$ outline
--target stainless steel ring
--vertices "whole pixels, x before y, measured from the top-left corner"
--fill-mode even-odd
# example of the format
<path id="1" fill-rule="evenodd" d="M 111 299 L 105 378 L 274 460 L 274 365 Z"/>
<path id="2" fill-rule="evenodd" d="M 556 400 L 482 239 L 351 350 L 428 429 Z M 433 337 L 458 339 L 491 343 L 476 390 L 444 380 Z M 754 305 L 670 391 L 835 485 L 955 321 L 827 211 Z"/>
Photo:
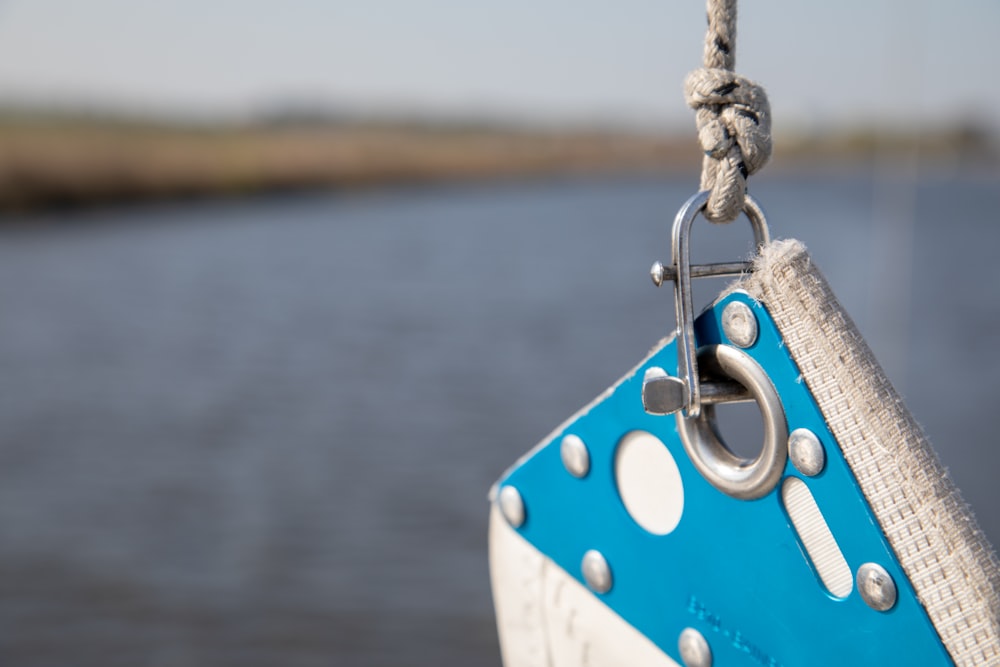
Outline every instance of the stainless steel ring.
<path id="1" fill-rule="evenodd" d="M 714 424 L 714 406 L 706 406 L 698 417 L 687 417 L 679 412 L 676 419 L 678 431 L 689 457 L 702 476 L 719 490 L 735 498 L 746 500 L 759 498 L 770 492 L 781 478 L 786 463 L 788 430 L 782 403 L 766 372 L 745 352 L 724 344 L 703 347 L 698 354 L 698 363 L 705 371 L 735 380 L 745 387 L 758 404 L 763 419 L 764 441 L 760 454 L 752 461 L 735 455 L 720 439 Z"/>

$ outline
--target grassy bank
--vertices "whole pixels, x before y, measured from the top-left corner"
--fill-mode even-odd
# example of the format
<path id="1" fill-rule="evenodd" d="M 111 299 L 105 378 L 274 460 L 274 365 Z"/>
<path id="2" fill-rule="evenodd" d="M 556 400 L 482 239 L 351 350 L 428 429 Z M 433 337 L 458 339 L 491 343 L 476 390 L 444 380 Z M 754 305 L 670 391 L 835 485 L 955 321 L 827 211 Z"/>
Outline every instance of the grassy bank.
<path id="1" fill-rule="evenodd" d="M 388 183 L 489 178 L 584 170 L 642 169 L 696 164 L 698 159 L 694 142 L 611 133 L 558 133 L 370 125 L 322 125 L 211 127 L 205 128 L 117 122 L 9 119 L 0 121 L 0 209 L 8 210 L 129 200 L 235 194 L 303 188 L 367 186 Z"/>
<path id="2" fill-rule="evenodd" d="M 309 188 L 346 188 L 395 183 L 481 179 L 579 171 L 678 169 L 695 174 L 700 160 L 693 131 L 678 138 L 610 132 L 560 132 L 394 123 L 271 123 L 205 126 L 132 121 L 119 119 L 0 115 L 0 212 L 136 200 L 225 195 Z M 861 132 L 821 137 L 779 138 L 776 163 L 791 165 L 833 159 L 868 159 L 882 151 L 921 151 L 921 155 L 997 162 L 993 143 L 988 138 L 967 130 L 890 136 Z"/>

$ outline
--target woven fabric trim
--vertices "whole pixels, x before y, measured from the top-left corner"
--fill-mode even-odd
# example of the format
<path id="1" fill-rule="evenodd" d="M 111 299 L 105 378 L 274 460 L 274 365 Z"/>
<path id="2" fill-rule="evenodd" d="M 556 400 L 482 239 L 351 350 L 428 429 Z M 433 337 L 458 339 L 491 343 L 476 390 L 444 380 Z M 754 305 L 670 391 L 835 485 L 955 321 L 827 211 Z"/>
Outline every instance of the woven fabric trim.
<path id="1" fill-rule="evenodd" d="M 988 541 L 922 432 L 819 271 L 813 265 L 804 246 L 795 240 L 773 242 L 764 248 L 752 272 L 733 287 L 743 289 L 767 307 L 893 549 L 952 659 L 961 667 L 1000 665 L 1000 564 Z"/>

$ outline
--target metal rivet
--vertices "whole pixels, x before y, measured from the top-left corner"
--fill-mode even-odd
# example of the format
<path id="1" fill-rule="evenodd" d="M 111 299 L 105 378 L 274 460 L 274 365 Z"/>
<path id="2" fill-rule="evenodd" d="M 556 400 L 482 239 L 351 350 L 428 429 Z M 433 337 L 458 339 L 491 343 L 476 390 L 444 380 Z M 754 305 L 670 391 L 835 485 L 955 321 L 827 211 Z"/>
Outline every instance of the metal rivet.
<path id="1" fill-rule="evenodd" d="M 582 560 L 581 568 L 584 579 L 589 587 L 596 592 L 601 594 L 606 593 L 612 588 L 613 581 L 610 568 L 605 558 L 599 551 L 593 550 L 589 550 L 585 554 Z"/>
<path id="2" fill-rule="evenodd" d="M 650 270 L 650 275 L 653 282 L 657 287 L 661 286 L 665 277 L 665 266 L 659 261 L 655 261 Z"/>
<path id="3" fill-rule="evenodd" d="M 504 486 L 499 493 L 499 503 L 501 512 L 510 525 L 515 528 L 519 527 L 524 523 L 525 517 L 525 507 L 521 496 L 517 489 L 512 486 Z"/>
<path id="4" fill-rule="evenodd" d="M 678 642 L 678 648 L 685 667 L 711 667 L 713 660 L 712 652 L 707 642 L 702 634 L 698 631 L 692 628 L 687 628 L 681 632 Z"/>
<path id="5" fill-rule="evenodd" d="M 887 611 L 893 607 L 897 599 L 897 589 L 894 581 L 891 576 L 883 567 L 876 563 L 866 563 L 859 567 L 857 574 L 857 587 L 864 601 L 872 608 L 878 611 Z"/>
<path id="6" fill-rule="evenodd" d="M 735 345 L 741 348 L 748 348 L 756 341 L 758 334 L 758 327 L 756 318 L 751 308 L 741 301 L 732 301 L 724 308 L 722 316 L 722 324 L 725 335 Z"/>
<path id="7" fill-rule="evenodd" d="M 824 469 L 826 460 L 825 449 L 815 434 L 809 430 L 804 428 L 794 429 L 789 436 L 788 443 L 789 456 L 794 466 L 803 474 L 807 476 L 816 476 Z"/>
<path id="8" fill-rule="evenodd" d="M 562 440 L 560 451 L 563 464 L 569 473 L 578 478 L 583 478 L 588 474 L 590 467 L 590 457 L 588 448 L 581 438 L 573 434 L 568 434 Z"/>

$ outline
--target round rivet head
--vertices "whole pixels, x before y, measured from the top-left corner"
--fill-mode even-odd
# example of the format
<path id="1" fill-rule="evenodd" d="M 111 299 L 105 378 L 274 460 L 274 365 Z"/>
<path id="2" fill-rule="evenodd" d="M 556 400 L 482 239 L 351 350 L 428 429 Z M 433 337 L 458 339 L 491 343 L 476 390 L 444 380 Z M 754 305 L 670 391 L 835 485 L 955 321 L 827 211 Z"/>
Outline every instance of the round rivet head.
<path id="1" fill-rule="evenodd" d="M 659 261 L 655 261 L 650 270 L 650 276 L 654 284 L 658 287 L 662 285 L 665 277 L 665 270 L 664 265 Z"/>
<path id="2" fill-rule="evenodd" d="M 500 490 L 499 497 L 499 503 L 501 512 L 509 524 L 514 528 L 518 528 L 524 523 L 525 517 L 525 507 L 521 495 L 515 487 L 511 486 L 505 486 Z"/>
<path id="3" fill-rule="evenodd" d="M 698 631 L 692 628 L 687 628 L 681 632 L 678 642 L 678 648 L 685 667 L 711 667 L 713 660 L 712 652 L 707 642 L 702 634 Z"/>
<path id="4" fill-rule="evenodd" d="M 796 469 L 806 476 L 816 476 L 824 469 L 826 460 L 825 449 L 815 434 L 806 428 L 799 428 L 791 432 L 788 439 L 788 447 L 789 457 Z"/>
<path id="5" fill-rule="evenodd" d="M 562 439 L 560 451 L 562 461 L 567 471 L 576 478 L 583 478 L 588 474 L 590 467 L 590 457 L 588 448 L 581 438 L 573 434 L 568 434 Z"/>
<path id="6" fill-rule="evenodd" d="M 585 554 L 582 560 L 581 567 L 584 579 L 588 586 L 594 591 L 600 594 L 607 593 L 612 588 L 613 582 L 610 568 L 605 558 L 599 551 L 593 550 L 589 550 Z"/>
<path id="7" fill-rule="evenodd" d="M 897 589 L 894 581 L 889 573 L 881 566 L 875 563 L 866 563 L 859 567 L 857 574 L 857 586 L 863 600 L 872 608 L 878 611 L 887 611 L 893 607 L 897 599 Z"/>
<path id="8" fill-rule="evenodd" d="M 747 348 L 754 344 L 758 335 L 758 326 L 756 318 L 750 307 L 740 301 L 732 301 L 724 308 L 722 316 L 722 324 L 725 335 L 735 345 L 741 348 Z"/>

